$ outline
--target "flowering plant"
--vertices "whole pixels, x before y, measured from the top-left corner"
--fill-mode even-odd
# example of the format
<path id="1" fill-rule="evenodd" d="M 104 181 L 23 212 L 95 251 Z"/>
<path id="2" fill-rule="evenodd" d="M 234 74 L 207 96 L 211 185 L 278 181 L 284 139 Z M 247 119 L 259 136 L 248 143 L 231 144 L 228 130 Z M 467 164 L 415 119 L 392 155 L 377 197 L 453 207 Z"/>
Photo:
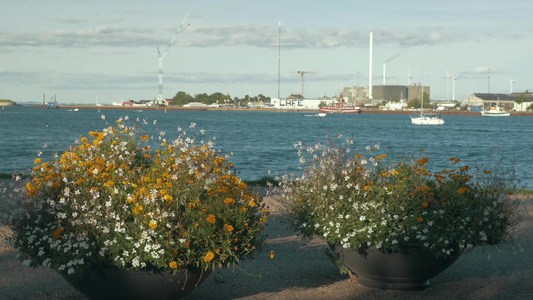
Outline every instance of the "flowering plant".
<path id="1" fill-rule="evenodd" d="M 331 139 L 329 145 L 318 144 L 307 148 L 301 143 L 295 145 L 299 150 L 300 162 L 304 165 L 301 177 L 292 174 L 277 178 L 279 183 L 272 190 L 274 196 L 286 206 L 294 220 L 295 229 L 306 237 L 319 237 L 331 245 L 337 244 L 347 249 L 365 252 L 376 250 L 387 252 L 399 252 L 413 246 L 421 247 L 436 257 L 447 257 L 466 252 L 477 246 L 499 244 L 509 240 L 521 216 L 519 202 L 512 195 L 515 188 L 513 172 L 493 172 L 481 167 L 472 168 L 462 164 L 460 159 L 451 157 L 448 162 L 452 166 L 448 169 L 432 172 L 426 168 L 429 160 L 420 149 L 420 154 L 410 157 L 381 153 L 378 146 L 373 148 L 367 147 L 367 153 L 355 153 L 352 140 L 348 140 L 337 145 Z"/>
<path id="2" fill-rule="evenodd" d="M 15 205 L 7 214 L 6 223 L 13 231 L 10 242 L 19 252 L 22 261 L 33 267 L 46 266 L 65 274 L 82 274 L 88 267 L 101 265 L 140 270 L 178 272 L 191 268 L 206 270 L 236 263 L 254 251 L 262 242 L 262 231 L 269 212 L 262 203 L 262 199 L 255 194 L 236 176 L 232 164 L 213 150 L 211 142 L 195 141 L 203 130 L 190 137 L 182 128 L 177 139 L 168 142 L 163 131 L 155 138 L 143 133 L 141 124 L 128 125 L 127 117 L 117 120 L 117 124 L 98 132 L 94 131 L 76 141 L 69 149 L 48 163 L 37 158 L 29 180 L 18 179 L 21 186 L 7 199 Z"/>

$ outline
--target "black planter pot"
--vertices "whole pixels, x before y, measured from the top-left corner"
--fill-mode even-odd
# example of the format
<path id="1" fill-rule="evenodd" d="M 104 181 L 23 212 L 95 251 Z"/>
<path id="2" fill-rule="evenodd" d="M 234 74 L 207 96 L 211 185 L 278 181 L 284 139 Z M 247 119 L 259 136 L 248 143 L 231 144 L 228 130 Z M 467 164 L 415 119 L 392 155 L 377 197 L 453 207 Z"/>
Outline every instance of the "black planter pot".
<path id="1" fill-rule="evenodd" d="M 383 289 L 406 290 L 418 290 L 426 288 L 429 284 L 429 280 L 443 271 L 455 262 L 460 254 L 447 258 L 436 258 L 423 249 L 416 247 L 410 248 L 401 253 L 390 253 L 379 251 L 362 252 L 346 249 L 339 245 L 334 245 L 333 249 L 335 253 L 344 265 L 357 275 L 357 279 L 358 283 L 365 286 Z"/>
<path id="2" fill-rule="evenodd" d="M 111 267 L 104 268 L 92 268 L 84 277 L 78 278 L 73 278 L 69 276 L 63 276 L 69 283 L 89 299 L 151 299 L 155 300 L 172 299 L 178 299 L 183 297 L 195 289 L 201 282 L 207 278 L 211 271 L 193 271 L 179 272 L 175 275 L 164 273 L 159 274 L 145 271 L 139 271 L 127 270 Z"/>

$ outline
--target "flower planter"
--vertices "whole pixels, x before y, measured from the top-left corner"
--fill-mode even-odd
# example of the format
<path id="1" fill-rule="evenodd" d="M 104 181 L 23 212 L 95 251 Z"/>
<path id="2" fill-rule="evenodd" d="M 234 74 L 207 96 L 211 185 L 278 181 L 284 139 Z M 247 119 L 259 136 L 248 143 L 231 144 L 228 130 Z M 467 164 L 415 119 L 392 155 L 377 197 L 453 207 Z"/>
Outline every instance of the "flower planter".
<path id="1" fill-rule="evenodd" d="M 69 283 L 89 299 L 155 299 L 159 300 L 168 299 L 177 299 L 183 297 L 192 291 L 204 280 L 208 277 L 211 271 L 195 271 L 179 272 L 175 275 L 167 273 L 162 273 L 158 274 L 153 272 L 128 270 L 110 267 L 105 268 L 92 268 L 84 277 L 78 278 L 63 276 Z"/>
<path id="2" fill-rule="evenodd" d="M 365 286 L 383 289 L 408 290 L 418 290 L 426 288 L 429 284 L 429 280 L 443 271 L 455 262 L 460 254 L 446 258 L 436 258 L 420 248 L 416 247 L 411 248 L 401 253 L 389 253 L 380 251 L 360 252 L 344 248 L 338 244 L 333 249 L 335 253 L 344 265 L 357 275 L 357 279 L 358 283 Z"/>

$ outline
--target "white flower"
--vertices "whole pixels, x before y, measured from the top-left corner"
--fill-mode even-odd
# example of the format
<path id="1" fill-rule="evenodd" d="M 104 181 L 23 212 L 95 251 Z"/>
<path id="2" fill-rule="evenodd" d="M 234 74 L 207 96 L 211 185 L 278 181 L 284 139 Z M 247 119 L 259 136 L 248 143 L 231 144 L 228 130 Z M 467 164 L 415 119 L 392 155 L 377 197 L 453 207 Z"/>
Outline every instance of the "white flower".
<path id="1" fill-rule="evenodd" d="M 135 268 L 140 266 L 139 257 L 135 257 L 132 261 L 132 266 Z"/>

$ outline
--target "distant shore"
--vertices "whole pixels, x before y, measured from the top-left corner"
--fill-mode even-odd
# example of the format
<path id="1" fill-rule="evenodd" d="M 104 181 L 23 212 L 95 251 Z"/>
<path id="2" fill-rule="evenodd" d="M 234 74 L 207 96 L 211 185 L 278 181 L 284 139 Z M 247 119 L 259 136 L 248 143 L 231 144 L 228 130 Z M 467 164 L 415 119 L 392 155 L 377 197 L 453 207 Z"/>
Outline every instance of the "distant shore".
<path id="1" fill-rule="evenodd" d="M 117 106 L 107 105 L 103 106 L 87 105 L 61 105 L 58 109 L 102 109 L 125 110 L 158 110 L 163 111 L 167 110 L 184 111 L 256 111 L 279 112 L 311 112 L 316 113 L 319 109 L 286 109 L 264 108 L 220 108 L 186 107 L 169 106 L 165 107 L 135 106 Z M 390 110 L 368 109 L 362 109 L 361 114 L 418 114 L 420 110 Z M 448 111 L 437 111 L 439 112 L 432 111 L 427 113 L 434 113 L 442 115 L 462 115 L 481 116 L 481 112 L 467 111 L 455 111 L 452 110 Z M 533 116 L 533 112 L 519 112 L 515 111 L 511 112 L 511 116 Z"/>

